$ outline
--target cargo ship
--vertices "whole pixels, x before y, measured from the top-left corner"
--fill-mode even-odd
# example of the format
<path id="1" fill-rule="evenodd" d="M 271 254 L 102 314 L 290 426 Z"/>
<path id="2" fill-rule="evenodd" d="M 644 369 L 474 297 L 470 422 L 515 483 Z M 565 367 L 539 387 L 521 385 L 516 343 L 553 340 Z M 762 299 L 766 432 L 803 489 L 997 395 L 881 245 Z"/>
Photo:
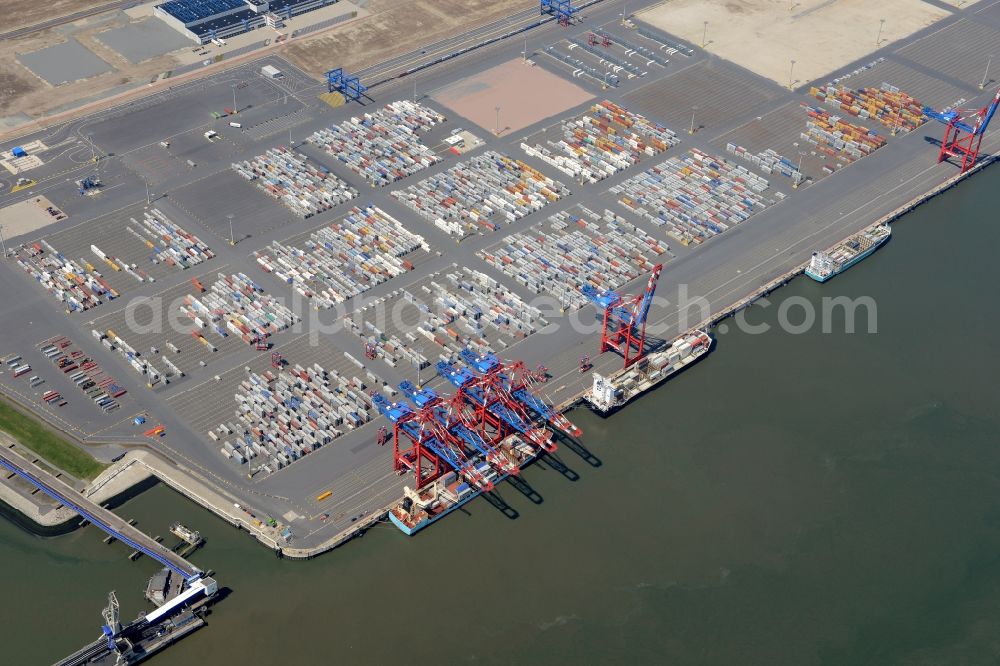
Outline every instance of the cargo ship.
<path id="1" fill-rule="evenodd" d="M 712 345 L 712 338 L 704 331 L 697 330 L 682 335 L 665 348 L 648 354 L 629 368 L 607 377 L 594 372 L 592 389 L 585 393 L 584 397 L 594 410 L 602 414 L 607 414 L 621 407 L 637 396 L 691 365 L 708 353 Z"/>
<path id="2" fill-rule="evenodd" d="M 388 515 L 391 522 L 406 535 L 410 536 L 439 520 L 481 494 L 483 490 L 470 484 L 454 471 L 450 471 L 418 491 L 405 486 L 403 499 L 389 511 Z M 501 448 L 507 450 L 518 462 L 518 467 L 522 468 L 536 458 L 542 449 L 530 444 L 517 435 L 511 435 L 501 444 Z M 494 485 L 506 479 L 508 475 L 499 473 L 484 461 L 480 461 L 476 467 L 481 476 Z"/>
<path id="3" fill-rule="evenodd" d="M 815 281 L 822 283 L 844 271 L 864 259 L 889 240 L 892 231 L 888 225 L 883 224 L 854 235 L 825 252 L 814 252 L 810 261 L 804 273 Z"/>

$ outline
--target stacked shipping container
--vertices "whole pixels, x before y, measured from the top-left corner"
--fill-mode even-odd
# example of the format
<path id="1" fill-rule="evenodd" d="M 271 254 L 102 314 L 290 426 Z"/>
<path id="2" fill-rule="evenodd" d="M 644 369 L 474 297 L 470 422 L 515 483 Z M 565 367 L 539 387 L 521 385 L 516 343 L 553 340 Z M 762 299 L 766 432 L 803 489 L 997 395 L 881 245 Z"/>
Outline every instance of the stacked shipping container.
<path id="1" fill-rule="evenodd" d="M 652 269 L 657 260 L 668 248 L 641 229 L 608 209 L 601 216 L 580 205 L 576 212 L 562 211 L 549 217 L 547 229 L 539 228 L 515 234 L 499 245 L 477 252 L 481 258 L 538 294 L 544 293 L 553 295 L 564 308 L 580 308 L 589 302 L 579 291 L 586 283 L 601 289 L 616 289 Z"/>
<path id="2" fill-rule="evenodd" d="M 234 396 L 237 407 L 235 411 L 237 423 L 223 423 L 208 434 L 215 441 L 223 440 L 221 454 L 242 464 L 257 458 L 269 472 L 276 471 L 338 437 L 347 429 L 357 428 L 372 419 L 375 415 L 364 383 L 356 377 L 346 378 L 334 370 L 328 371 L 316 363 L 307 369 L 297 364 L 293 367 L 287 365 L 277 372 L 269 370 L 261 374 L 251 373 L 240 384 Z"/>
<path id="3" fill-rule="evenodd" d="M 265 294 L 263 289 L 243 273 L 225 275 L 220 273 L 207 291 L 196 296 L 190 294 L 184 297 L 184 302 L 179 306 L 181 311 L 191 319 L 195 325 L 192 335 L 204 344 L 212 346 L 202 332 L 206 330 L 223 339 L 231 334 L 241 338 L 247 345 L 262 342 L 275 333 L 288 328 L 298 321 L 299 317 L 275 299 Z"/>
<path id="4" fill-rule="evenodd" d="M 427 178 L 405 189 L 392 192 L 393 196 L 450 235 L 464 237 L 472 233 L 478 226 L 488 231 L 495 229 L 496 219 L 511 223 L 562 198 L 569 192 L 562 183 L 555 181 L 523 162 L 493 151 L 489 151 L 462 162 L 438 175 Z"/>
<path id="5" fill-rule="evenodd" d="M 830 157 L 848 163 L 865 156 L 885 145 L 885 138 L 865 127 L 847 122 L 839 116 L 832 115 L 821 108 L 802 104 L 810 119 L 807 123 L 807 130 L 800 135 L 802 139 L 816 146 L 819 151 Z M 832 171 L 834 167 L 827 164 L 826 171 Z"/>
<path id="6" fill-rule="evenodd" d="M 743 167 L 693 149 L 681 157 L 672 158 L 609 189 L 623 205 L 660 226 L 665 227 L 667 235 L 686 245 L 697 244 L 742 222 L 767 205 L 762 195 L 769 186 L 768 181 Z"/>
<path id="7" fill-rule="evenodd" d="M 316 308 L 329 308 L 365 291 L 373 286 L 412 269 L 413 265 L 402 257 L 422 248 L 426 251 L 430 249 L 422 237 L 411 233 L 395 219 L 370 203 L 365 209 L 355 207 L 342 219 L 311 233 L 303 248 L 287 245 L 274 241 L 268 249 L 253 254 L 261 268 L 292 287 L 302 296 L 312 299 Z"/>
<path id="8" fill-rule="evenodd" d="M 373 113 L 366 113 L 361 118 L 353 117 L 343 123 L 314 133 L 307 141 L 323 148 L 374 186 L 384 186 L 418 172 L 440 161 L 441 157 L 420 142 L 419 134 L 445 121 L 444 116 L 425 106 L 404 100 L 392 103 Z"/>
<path id="9" fill-rule="evenodd" d="M 680 139 L 669 129 L 606 100 L 594 105 L 586 114 L 562 123 L 562 138 L 557 141 L 546 141 L 546 146 L 521 144 L 521 148 L 530 156 L 535 156 L 577 180 L 594 183 L 626 169 L 647 157 L 656 155 L 679 143 Z"/>
<path id="10" fill-rule="evenodd" d="M 382 303 L 377 302 L 345 318 L 345 326 L 367 342 L 375 343 L 384 361 L 393 366 L 402 363 L 413 367 L 426 368 L 432 360 L 449 359 L 466 346 L 485 349 L 495 346 L 486 337 L 490 337 L 497 347 L 504 347 L 533 333 L 542 321 L 540 311 L 527 303 L 491 277 L 466 267 L 457 267 L 443 275 L 437 273 L 411 288 L 397 290 L 393 295 L 409 305 L 402 309 L 394 302 L 389 313 L 380 310 Z"/>
<path id="11" fill-rule="evenodd" d="M 842 85 L 829 84 L 822 88 L 812 87 L 809 92 L 813 96 L 829 105 L 838 107 L 842 111 L 858 117 L 874 119 L 895 132 L 909 132 L 926 122 L 927 118 L 923 113 L 923 104 L 898 88 L 883 81 L 880 88 L 864 88 L 853 90 Z"/>
<path id="12" fill-rule="evenodd" d="M 304 155 L 295 153 L 283 146 L 279 146 L 251 159 L 230 165 L 236 172 L 282 203 L 300 217 L 307 218 L 356 197 L 358 193 L 324 167 L 312 164 Z"/>
<path id="13" fill-rule="evenodd" d="M 141 220 L 129 219 L 138 229 L 126 224 L 127 235 L 117 235 L 114 241 L 118 246 L 122 245 L 121 239 L 135 239 L 139 243 L 119 251 L 130 255 L 125 258 L 109 254 L 95 244 L 90 244 L 90 253 L 97 258 L 73 260 L 65 256 L 44 239 L 21 247 L 16 254 L 18 264 L 56 298 L 65 303 L 68 312 L 87 310 L 118 296 L 119 292 L 111 286 L 94 264 L 102 265 L 117 273 L 130 275 L 138 283 L 153 282 L 154 278 L 132 259 L 142 254 L 153 264 L 180 270 L 202 263 L 215 255 L 210 248 L 199 239 L 174 223 L 157 208 L 145 211 Z"/>

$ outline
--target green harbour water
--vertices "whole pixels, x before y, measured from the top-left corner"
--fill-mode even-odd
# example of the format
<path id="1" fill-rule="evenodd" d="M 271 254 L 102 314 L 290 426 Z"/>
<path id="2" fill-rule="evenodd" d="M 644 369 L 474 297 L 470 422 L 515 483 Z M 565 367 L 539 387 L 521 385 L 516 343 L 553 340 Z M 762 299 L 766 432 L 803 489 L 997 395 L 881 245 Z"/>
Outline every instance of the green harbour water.
<path id="1" fill-rule="evenodd" d="M 505 483 L 497 491 L 518 516 L 512 520 L 481 498 L 409 540 L 389 525 L 380 525 L 347 546 L 308 562 L 285 561 L 165 487 L 157 486 L 116 510 L 150 533 L 164 535 L 176 519 L 207 536 L 207 545 L 191 558 L 232 592 L 209 615 L 209 625 L 149 662 L 155 666 L 278 664 L 825 664 L 997 664 L 1000 656 L 1000 348 L 995 248 L 1000 247 L 1000 169 L 993 167 L 898 221 L 891 241 L 867 260 L 822 286 L 803 277 L 771 295 L 772 306 L 751 308 L 747 321 L 776 325 L 780 301 L 801 296 L 820 310 L 823 296 L 872 297 L 877 305 L 877 334 L 846 334 L 836 319 L 831 332 L 749 334 L 733 330 L 718 335 L 717 349 L 692 369 L 608 419 L 575 410 L 589 459 L 563 445 L 557 454 L 565 472 L 544 461 L 522 474 L 535 499 Z M 40 538 L 0 519 L 0 561 L 6 573 L 1 629 L 8 664 L 48 664 L 97 637 L 106 593 L 115 588 L 126 618 L 148 608 L 140 593 L 156 566 L 147 559 L 129 563 L 123 545 L 106 546 L 93 526 L 60 537 Z"/>

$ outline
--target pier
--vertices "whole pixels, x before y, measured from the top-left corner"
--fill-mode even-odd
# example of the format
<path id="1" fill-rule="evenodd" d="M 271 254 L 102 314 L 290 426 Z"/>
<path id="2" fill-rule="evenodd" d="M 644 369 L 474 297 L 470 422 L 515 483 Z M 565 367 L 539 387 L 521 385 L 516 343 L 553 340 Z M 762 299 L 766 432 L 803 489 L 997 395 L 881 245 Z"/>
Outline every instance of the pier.
<path id="1" fill-rule="evenodd" d="M 808 264 L 806 261 L 770 280 L 743 298 L 713 313 L 686 333 L 690 334 L 698 330 L 709 330 L 725 319 L 732 316 L 749 307 L 756 301 L 783 286 L 799 275 L 803 274 Z M 864 229 L 869 230 L 896 220 L 958 184 L 967 178 L 991 165 L 999 158 L 997 154 L 982 156 L 974 166 L 947 179 L 930 190 L 910 200 L 869 224 Z M 585 397 L 590 389 L 586 388 L 561 400 L 557 399 L 556 408 L 559 412 L 564 412 L 585 401 Z M 623 368 L 606 378 L 612 382 L 628 370 Z M 653 385 L 651 389 L 663 381 L 669 380 L 670 374 Z M 847 236 L 840 243 L 851 237 Z"/>
<path id="2" fill-rule="evenodd" d="M 126 521 L 108 510 L 88 500 L 54 476 L 10 450 L 0 450 L 0 466 L 24 480 L 53 499 L 77 512 L 83 519 L 98 527 L 109 536 L 133 548 L 136 553 L 147 555 L 186 580 L 194 580 L 202 575 L 202 571 L 183 558 L 133 526 L 130 521 Z"/>

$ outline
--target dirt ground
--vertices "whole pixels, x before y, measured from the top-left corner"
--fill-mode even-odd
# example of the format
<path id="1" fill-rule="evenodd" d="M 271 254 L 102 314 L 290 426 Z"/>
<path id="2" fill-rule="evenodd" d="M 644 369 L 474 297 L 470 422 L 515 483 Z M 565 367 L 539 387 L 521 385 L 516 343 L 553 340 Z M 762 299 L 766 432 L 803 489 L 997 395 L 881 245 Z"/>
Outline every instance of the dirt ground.
<path id="1" fill-rule="evenodd" d="M 14 237 L 32 232 L 53 223 L 56 219 L 45 210 L 53 205 L 46 197 L 41 196 L 22 201 L 0 209 L 0 224 L 8 237 Z"/>
<path id="2" fill-rule="evenodd" d="M 705 38 L 707 50 L 785 86 L 791 82 L 795 86 L 817 79 L 876 50 L 876 38 L 882 46 L 907 36 L 949 15 L 949 11 L 918 0 L 740 0 L 674 0 L 637 14 L 637 18 L 700 46 Z M 879 37 L 880 19 L 886 20 Z"/>
<path id="3" fill-rule="evenodd" d="M 348 71 L 357 70 L 410 51 L 417 47 L 446 37 L 451 34 L 465 31 L 537 5 L 537 0 L 371 0 L 363 6 L 373 15 L 321 36 L 290 44 L 283 55 L 308 73 L 318 76 L 335 67 L 343 67 Z"/>
<path id="4" fill-rule="evenodd" d="M 59 17 L 65 16 L 96 7 L 109 4 L 111 0 L 46 0 L 42 2 L 35 0 L 3 0 L 2 4 L 5 18 L 2 30 L 4 32 L 31 25 Z"/>
<path id="5" fill-rule="evenodd" d="M 0 117 L 22 114 L 35 118 L 44 116 L 65 105 L 107 92 L 123 84 L 145 82 L 176 66 L 176 60 L 169 56 L 161 56 L 133 66 L 119 54 L 103 45 L 93 37 L 100 31 L 125 24 L 108 13 L 105 20 L 91 19 L 88 23 L 75 31 L 72 36 L 118 70 L 87 79 L 55 87 L 42 80 L 16 60 L 16 54 L 30 52 L 63 42 L 66 38 L 51 29 L 18 38 L 0 41 Z"/>
<path id="6" fill-rule="evenodd" d="M 537 5 L 537 0 L 370 0 L 356 3 L 372 15 L 273 50 L 317 77 L 338 65 L 355 70 L 413 50 L 421 45 L 465 31 Z M 52 29 L 19 38 L 0 41 L 0 131 L 21 125 L 25 116 L 38 120 L 101 95 L 111 95 L 115 89 L 127 84 L 136 85 L 151 81 L 180 64 L 172 55 L 164 55 L 134 66 L 93 38 L 99 32 L 122 24 L 115 11 L 93 17 L 71 35 L 114 66 L 117 70 L 88 79 L 53 88 L 16 61 L 16 54 L 31 52 L 65 40 Z M 66 12 L 79 11 L 87 6 L 102 4 L 102 0 L 53 0 L 57 7 L 71 7 Z M 28 0 L 0 0 L 20 4 L 28 7 Z M 50 15 L 51 3 L 46 6 L 45 17 Z"/>
<path id="7" fill-rule="evenodd" d="M 569 81 L 538 67 L 524 64 L 521 59 L 516 59 L 454 83 L 433 93 L 434 99 L 485 129 L 495 132 L 497 121 L 496 107 L 500 107 L 500 134 L 514 132 L 551 116 L 559 114 L 594 97 L 590 93 Z"/>

